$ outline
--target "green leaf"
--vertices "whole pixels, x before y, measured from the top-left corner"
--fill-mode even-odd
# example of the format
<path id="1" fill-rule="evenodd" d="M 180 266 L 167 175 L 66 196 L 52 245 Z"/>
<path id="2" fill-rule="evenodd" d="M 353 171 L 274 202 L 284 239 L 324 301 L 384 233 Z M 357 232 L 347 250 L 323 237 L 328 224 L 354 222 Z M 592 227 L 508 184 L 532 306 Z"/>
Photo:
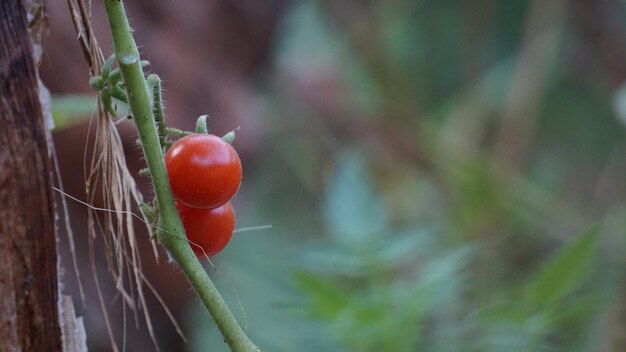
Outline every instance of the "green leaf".
<path id="1" fill-rule="evenodd" d="M 52 112 L 56 129 L 62 129 L 69 126 L 74 123 L 87 120 L 96 112 L 97 106 L 97 96 L 89 94 L 90 95 L 75 95 L 53 96 L 51 101 L 52 105 Z"/>
<path id="2" fill-rule="evenodd" d="M 326 319 L 334 319 L 343 309 L 349 305 L 350 301 L 350 295 L 338 286 L 321 276 L 305 272 L 296 272 L 295 277 L 296 283 L 299 289 L 309 295 L 311 299 L 308 312 L 315 317 Z"/>
<path id="3" fill-rule="evenodd" d="M 527 320 L 530 316 L 526 308 L 515 301 L 509 301 L 505 302 L 501 302 L 484 308 L 477 312 L 483 323 L 500 324 L 521 324 Z"/>
<path id="4" fill-rule="evenodd" d="M 612 297 L 607 294 L 599 294 L 596 293 L 576 298 L 565 302 L 560 309 L 555 309 L 550 316 L 551 320 L 549 323 L 553 326 L 558 326 L 563 325 L 568 322 L 575 322 L 592 321 L 594 315 L 610 302 L 612 302 Z"/>
<path id="5" fill-rule="evenodd" d="M 597 233 L 597 229 L 594 228 L 561 249 L 547 262 L 543 266 L 533 279 L 528 283 L 526 292 L 528 303 L 535 308 L 545 308 L 558 302 L 580 287 L 590 272 L 593 265 Z"/>
<path id="6" fill-rule="evenodd" d="M 384 234 L 385 230 L 389 227 L 386 212 L 373 188 L 372 183 L 366 170 L 363 161 L 357 153 L 349 153 L 339 160 L 339 167 L 327 190 L 325 206 L 323 210 L 325 223 L 328 229 L 332 233 L 339 244 L 353 248 L 370 245 L 377 238 Z"/>

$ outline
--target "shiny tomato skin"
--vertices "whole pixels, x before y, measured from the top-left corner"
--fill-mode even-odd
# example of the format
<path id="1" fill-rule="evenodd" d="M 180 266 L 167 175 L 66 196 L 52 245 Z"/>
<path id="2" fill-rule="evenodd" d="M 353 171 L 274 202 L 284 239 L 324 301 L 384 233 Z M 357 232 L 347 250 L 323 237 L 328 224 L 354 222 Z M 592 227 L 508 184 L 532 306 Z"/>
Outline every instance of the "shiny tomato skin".
<path id="1" fill-rule="evenodd" d="M 176 207 L 183 223 L 187 238 L 193 251 L 198 257 L 213 256 L 222 250 L 228 243 L 231 239 L 235 224 L 235 216 L 233 208 L 230 202 L 214 209 L 199 209 L 191 208 L 176 202 Z"/>
<path id="2" fill-rule="evenodd" d="M 229 201 L 236 193 L 240 185 L 242 177 L 242 168 L 240 159 L 234 148 L 220 137 L 208 134 L 195 134 L 178 139 L 168 150 L 165 157 L 165 162 L 174 196 L 177 201 L 190 207 L 202 209 L 210 209 L 218 207 Z"/>

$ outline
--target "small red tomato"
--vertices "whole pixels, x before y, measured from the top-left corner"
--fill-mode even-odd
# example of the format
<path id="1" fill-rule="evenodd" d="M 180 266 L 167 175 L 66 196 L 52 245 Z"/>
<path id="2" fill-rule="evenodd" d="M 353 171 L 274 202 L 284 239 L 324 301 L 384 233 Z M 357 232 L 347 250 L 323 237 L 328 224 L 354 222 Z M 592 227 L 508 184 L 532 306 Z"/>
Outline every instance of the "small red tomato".
<path id="1" fill-rule="evenodd" d="M 220 137 L 207 134 L 195 134 L 182 138 L 173 144 L 166 153 L 165 162 L 173 193 L 176 200 L 190 207 L 204 209 L 210 209 L 218 207 L 229 201 L 235 194 L 240 186 L 242 175 L 242 168 L 240 159 L 234 148 Z"/>
<path id="2" fill-rule="evenodd" d="M 177 202 L 176 207 L 183 223 L 184 228 L 191 247 L 197 256 L 202 257 L 206 255 L 213 256 L 223 249 L 231 239 L 235 224 L 235 216 L 233 208 L 229 202 L 222 206 L 214 209 L 199 209 L 191 208 Z"/>

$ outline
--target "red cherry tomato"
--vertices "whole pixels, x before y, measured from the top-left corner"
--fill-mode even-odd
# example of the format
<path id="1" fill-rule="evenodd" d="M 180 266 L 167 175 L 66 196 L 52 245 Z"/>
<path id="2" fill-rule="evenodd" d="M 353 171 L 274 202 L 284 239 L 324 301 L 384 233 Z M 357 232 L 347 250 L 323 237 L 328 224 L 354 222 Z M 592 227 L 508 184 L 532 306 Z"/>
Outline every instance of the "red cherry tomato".
<path id="1" fill-rule="evenodd" d="M 165 156 L 165 162 L 173 193 L 176 200 L 183 204 L 193 208 L 210 209 L 218 207 L 229 201 L 235 194 L 240 186 L 242 175 L 242 170 L 240 158 L 234 148 L 220 137 L 207 134 L 194 134 L 180 139 L 170 147 Z"/>
<path id="2" fill-rule="evenodd" d="M 215 255 L 223 249 L 231 239 L 235 224 L 235 216 L 233 208 L 229 202 L 222 206 L 214 209 L 199 209 L 191 208 L 176 202 L 176 206 L 192 249 L 198 257 L 202 257 L 206 255 L 211 256 Z"/>

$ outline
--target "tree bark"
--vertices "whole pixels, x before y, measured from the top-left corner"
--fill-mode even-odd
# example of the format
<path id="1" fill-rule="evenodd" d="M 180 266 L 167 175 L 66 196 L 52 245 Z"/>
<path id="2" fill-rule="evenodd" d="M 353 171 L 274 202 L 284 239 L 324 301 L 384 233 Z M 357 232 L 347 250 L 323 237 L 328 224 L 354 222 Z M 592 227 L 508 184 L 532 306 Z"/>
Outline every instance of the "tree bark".
<path id="1" fill-rule="evenodd" d="M 47 135 L 38 94 L 38 85 L 31 41 L 28 30 L 26 12 L 21 0 L 0 0 L 0 351 L 61 351 L 61 334 L 57 304 L 58 286 L 54 204 L 52 190 L 52 178 Z"/>

